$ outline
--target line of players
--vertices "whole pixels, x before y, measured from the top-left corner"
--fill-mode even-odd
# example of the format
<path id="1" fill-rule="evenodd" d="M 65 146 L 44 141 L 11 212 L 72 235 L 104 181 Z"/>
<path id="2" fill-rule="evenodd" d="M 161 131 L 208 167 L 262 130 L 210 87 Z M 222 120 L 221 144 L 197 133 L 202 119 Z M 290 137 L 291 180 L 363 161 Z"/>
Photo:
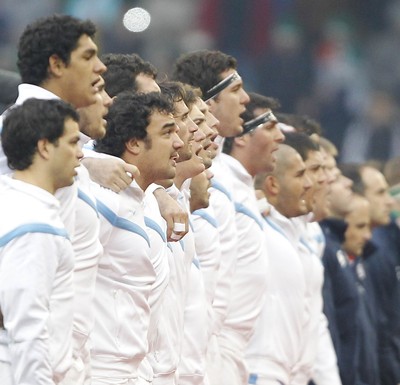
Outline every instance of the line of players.
<path id="1" fill-rule="evenodd" d="M 180 56 L 174 65 L 171 80 L 156 82 L 157 70 L 137 55 L 105 54 L 100 61 L 94 38 L 96 29 L 92 22 L 56 15 L 30 24 L 19 39 L 18 66 L 22 79 L 16 103 L 3 114 L 1 167 L 0 276 L 0 306 L 3 319 L 0 337 L 0 378 L 2 384 L 129 384 L 182 385 L 309 384 L 395 384 L 400 382 L 398 249 L 398 226 L 389 220 L 392 203 L 386 181 L 379 171 L 367 165 L 336 167 L 334 147 L 321 136 L 315 121 L 277 112 L 280 104 L 274 99 L 245 91 L 234 57 L 218 51 L 197 51 Z M 371 243 L 371 226 L 376 239 Z"/>

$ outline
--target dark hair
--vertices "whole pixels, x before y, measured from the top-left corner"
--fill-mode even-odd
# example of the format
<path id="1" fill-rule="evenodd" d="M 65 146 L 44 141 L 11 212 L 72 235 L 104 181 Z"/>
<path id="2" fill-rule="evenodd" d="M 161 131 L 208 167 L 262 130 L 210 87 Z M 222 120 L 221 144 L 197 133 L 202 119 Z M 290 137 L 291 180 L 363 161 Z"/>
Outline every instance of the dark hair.
<path id="1" fill-rule="evenodd" d="M 338 155 L 338 150 L 335 144 L 331 141 L 325 137 L 320 136 L 319 141 L 318 140 L 321 149 L 322 148 L 328 154 L 336 158 Z"/>
<path id="2" fill-rule="evenodd" d="M 168 113 L 172 113 L 173 107 L 169 99 L 157 92 L 153 92 L 145 94 L 127 91 L 118 95 L 111 107 L 107 116 L 107 130 L 105 136 L 95 142 L 95 151 L 105 153 L 121 158 L 125 150 L 125 143 L 131 139 L 147 140 L 147 126 L 149 125 L 152 114 L 156 111 Z"/>
<path id="3" fill-rule="evenodd" d="M 231 69 L 237 69 L 237 63 L 235 58 L 219 51 L 201 50 L 181 55 L 174 64 L 173 73 L 173 79 L 201 88 L 203 95 L 222 80 L 221 73 Z"/>
<path id="4" fill-rule="evenodd" d="M 18 87 L 21 81 L 19 74 L 15 72 L 6 70 L 0 69 L 0 114 L 9 106 L 13 104 L 17 98 L 18 94 Z"/>
<path id="5" fill-rule="evenodd" d="M 283 113 L 278 113 L 277 116 L 278 120 L 283 123 L 294 127 L 297 132 L 302 132 L 308 135 L 316 134 L 320 137 L 322 133 L 322 129 L 320 123 L 314 119 L 306 115 L 293 114 Z"/>
<path id="6" fill-rule="evenodd" d="M 71 52 L 76 49 L 78 41 L 82 35 L 87 35 L 92 38 L 96 31 L 96 27 L 91 21 L 87 20 L 83 21 L 68 15 L 55 15 L 40 19 L 26 27 L 19 40 L 17 65 L 23 82 L 37 85 L 41 85 L 48 77 L 49 58 L 53 55 L 57 55 L 67 66 L 70 61 Z"/>
<path id="7" fill-rule="evenodd" d="M 278 121 L 287 125 L 293 126 L 294 128 L 295 120 L 295 115 L 293 114 L 280 112 L 276 114 Z"/>
<path id="8" fill-rule="evenodd" d="M 10 109 L 5 118 L 1 135 L 2 144 L 4 152 L 7 157 L 8 165 L 11 169 L 22 170 L 26 169 L 32 164 L 34 156 L 37 150 L 37 144 L 39 140 L 46 139 L 51 143 L 57 143 L 58 139 L 63 135 L 65 120 L 69 118 L 77 122 L 80 120 L 77 111 L 70 104 L 58 99 L 50 100 L 28 99 L 21 105 L 13 107 Z"/>
<path id="9" fill-rule="evenodd" d="M 347 163 L 345 164 L 339 164 L 338 167 L 341 171 L 343 176 L 347 177 L 349 179 L 353 182 L 352 188 L 353 192 L 354 192 L 363 196 L 365 191 L 365 186 L 362 177 L 362 170 L 365 166 L 360 164 L 354 163 Z"/>
<path id="10" fill-rule="evenodd" d="M 255 118 L 254 112 L 257 108 L 264 109 L 268 109 L 275 110 L 280 108 L 281 106 L 278 100 L 272 97 L 269 97 L 252 92 L 248 93 L 250 98 L 250 102 L 246 106 L 246 111 L 242 115 L 243 120 L 246 122 L 251 120 Z"/>
<path id="11" fill-rule="evenodd" d="M 183 99 L 188 108 L 191 109 L 192 105 L 196 103 L 197 98 L 201 95 L 201 91 L 197 88 L 195 88 L 192 86 L 188 84 L 182 84 L 185 92 L 184 97 L 184 99 Z"/>
<path id="12" fill-rule="evenodd" d="M 248 93 L 250 98 L 250 102 L 246 106 L 246 110 L 241 115 L 245 123 L 255 118 L 254 112 L 257 108 L 268 109 L 274 110 L 280 108 L 280 104 L 278 100 L 274 98 L 265 96 L 252 92 Z M 227 154 L 231 154 L 233 147 L 234 141 L 234 137 L 225 138 L 223 146 L 223 152 Z"/>
<path id="13" fill-rule="evenodd" d="M 223 153 L 230 155 L 232 151 L 233 147 L 234 139 L 236 138 L 232 137 L 228 137 L 224 139 L 223 143 L 223 147 L 222 149 Z"/>
<path id="14" fill-rule="evenodd" d="M 389 159 L 389 160 L 385 163 L 383 171 L 385 177 L 389 185 L 389 186 L 393 186 L 399 183 L 400 183 L 400 156 Z"/>
<path id="15" fill-rule="evenodd" d="M 285 137 L 284 144 L 288 145 L 295 149 L 300 155 L 305 162 L 308 158 L 309 152 L 314 151 L 319 151 L 319 146 L 316 142 L 311 139 L 309 135 L 301 132 L 285 132 Z"/>
<path id="16" fill-rule="evenodd" d="M 136 82 L 136 77 L 140 74 L 146 74 L 156 80 L 157 74 L 157 69 L 149 62 L 144 61 L 138 54 L 120 54 L 108 53 L 101 57 L 102 62 L 107 66 L 107 71 L 102 75 L 105 81 L 105 88 L 110 97 L 113 97 L 122 92 L 131 90 L 137 92 L 138 90 Z"/>
<path id="17" fill-rule="evenodd" d="M 174 103 L 179 102 L 182 100 L 185 101 L 186 97 L 186 92 L 183 84 L 179 82 L 175 81 L 164 81 L 159 84 L 161 91 L 161 93 L 167 97 L 174 106 Z"/>

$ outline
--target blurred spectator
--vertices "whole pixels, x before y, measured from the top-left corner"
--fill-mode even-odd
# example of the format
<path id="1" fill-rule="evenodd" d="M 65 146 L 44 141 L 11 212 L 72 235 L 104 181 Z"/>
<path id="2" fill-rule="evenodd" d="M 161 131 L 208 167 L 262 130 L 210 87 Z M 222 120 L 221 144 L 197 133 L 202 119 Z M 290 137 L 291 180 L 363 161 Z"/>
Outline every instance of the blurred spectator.
<path id="1" fill-rule="evenodd" d="M 269 95 L 277 98 L 281 103 L 284 110 L 290 112 L 296 112 L 301 99 L 305 98 L 310 94 L 312 82 L 312 63 L 310 54 L 307 52 L 300 27 L 296 24 L 291 22 L 283 22 L 275 25 L 271 33 L 271 40 L 270 45 L 264 54 L 257 60 L 258 87 L 262 94 Z"/>
<path id="2" fill-rule="evenodd" d="M 378 34 L 372 36 L 370 40 L 366 42 L 366 59 L 365 63 L 368 71 L 368 77 L 373 87 L 380 88 L 392 93 L 398 97 L 400 96 L 400 58 L 399 54 L 400 46 L 400 0 L 394 0 L 386 10 L 386 29 Z"/>
<path id="3" fill-rule="evenodd" d="M 370 94 L 370 99 L 367 107 L 364 113 L 347 128 L 344 134 L 342 148 L 342 162 L 363 162 L 367 160 L 372 160 L 385 161 L 393 157 L 400 155 L 400 131 L 399 114 L 395 99 L 389 92 L 376 90 Z"/>
<path id="4" fill-rule="evenodd" d="M 391 159 L 386 162 L 384 166 L 383 171 L 385 177 L 390 187 L 400 183 L 400 156 Z"/>
<path id="5" fill-rule="evenodd" d="M 324 26 L 322 32 L 322 38 L 316 46 L 314 51 L 315 69 L 314 99 L 316 104 L 320 122 L 324 128 L 324 134 L 340 149 L 342 135 L 351 118 L 352 111 L 357 110 L 364 96 L 365 78 L 363 73 L 359 50 L 352 27 L 346 18 L 335 18 L 330 19 Z"/>

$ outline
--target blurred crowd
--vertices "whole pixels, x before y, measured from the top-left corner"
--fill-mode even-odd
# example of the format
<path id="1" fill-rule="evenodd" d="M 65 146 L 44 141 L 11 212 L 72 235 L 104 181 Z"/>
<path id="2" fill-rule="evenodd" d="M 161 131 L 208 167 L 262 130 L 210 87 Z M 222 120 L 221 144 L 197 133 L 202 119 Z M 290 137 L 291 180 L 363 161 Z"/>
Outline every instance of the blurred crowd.
<path id="1" fill-rule="evenodd" d="M 167 73 L 174 58 L 182 52 L 205 48 L 218 48 L 239 58 L 242 73 L 246 75 L 249 90 L 278 97 L 285 111 L 309 115 L 321 122 L 324 133 L 341 150 L 341 160 L 354 161 L 370 159 L 384 161 L 399 154 L 396 106 L 399 101 L 399 64 L 400 4 L 398 0 L 366 1 L 343 0 L 337 1 L 252 0 L 246 1 L 208 0 L 196 1 L 190 0 L 150 1 L 98 0 L 94 8 L 92 0 L 40 0 L 29 6 L 23 1 L 4 0 L 0 5 L 0 68 L 15 70 L 15 43 L 24 25 L 40 16 L 57 12 L 66 13 L 93 20 L 99 25 L 98 44 L 106 52 L 137 52 L 153 62 L 163 72 Z M 152 19 L 150 27 L 142 33 L 133 33 L 126 30 L 121 23 L 124 12 L 135 6 L 143 7 L 150 12 Z M 369 143 L 376 143 L 376 137 L 380 138 L 371 153 Z"/>

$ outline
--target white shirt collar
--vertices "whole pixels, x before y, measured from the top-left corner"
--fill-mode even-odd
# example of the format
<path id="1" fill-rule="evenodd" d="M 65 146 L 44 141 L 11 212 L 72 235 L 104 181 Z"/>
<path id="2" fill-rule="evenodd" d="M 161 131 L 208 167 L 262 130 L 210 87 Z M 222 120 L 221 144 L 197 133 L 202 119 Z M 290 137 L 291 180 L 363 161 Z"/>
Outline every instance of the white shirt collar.
<path id="1" fill-rule="evenodd" d="M 296 225 L 292 218 L 288 218 L 283 215 L 278 211 L 277 211 L 275 207 L 271 205 L 270 212 L 267 218 L 269 218 L 279 226 L 285 234 L 292 242 L 294 244 L 299 241 L 300 237 L 301 237 L 301 233 L 300 229 Z"/>
<path id="2" fill-rule="evenodd" d="M 235 158 L 231 156 L 224 153 L 222 153 L 221 156 L 222 160 L 226 163 L 234 175 L 241 181 L 249 187 L 253 189 L 254 189 L 254 182 L 253 178 L 248 172 L 242 164 L 242 163 Z"/>
<path id="3" fill-rule="evenodd" d="M 86 144 L 91 140 L 93 140 L 90 137 L 85 134 L 81 132 L 79 134 L 79 145 L 82 147 Z"/>
<path id="4" fill-rule="evenodd" d="M 0 178 L 0 182 L 3 186 L 7 186 L 10 188 L 15 189 L 24 193 L 28 195 L 33 196 L 37 199 L 40 200 L 48 205 L 53 206 L 59 210 L 60 204 L 58 199 L 52 194 L 46 190 L 33 184 L 29 183 L 16 179 L 14 179 L 12 175 L 2 175 Z"/>
<path id="5" fill-rule="evenodd" d="M 51 92 L 41 87 L 35 85 L 24 83 L 23 83 L 18 86 L 18 90 L 19 94 L 17 99 L 15 103 L 17 105 L 24 103 L 27 99 L 32 98 L 49 100 L 50 99 L 60 99 L 58 96 Z"/>

